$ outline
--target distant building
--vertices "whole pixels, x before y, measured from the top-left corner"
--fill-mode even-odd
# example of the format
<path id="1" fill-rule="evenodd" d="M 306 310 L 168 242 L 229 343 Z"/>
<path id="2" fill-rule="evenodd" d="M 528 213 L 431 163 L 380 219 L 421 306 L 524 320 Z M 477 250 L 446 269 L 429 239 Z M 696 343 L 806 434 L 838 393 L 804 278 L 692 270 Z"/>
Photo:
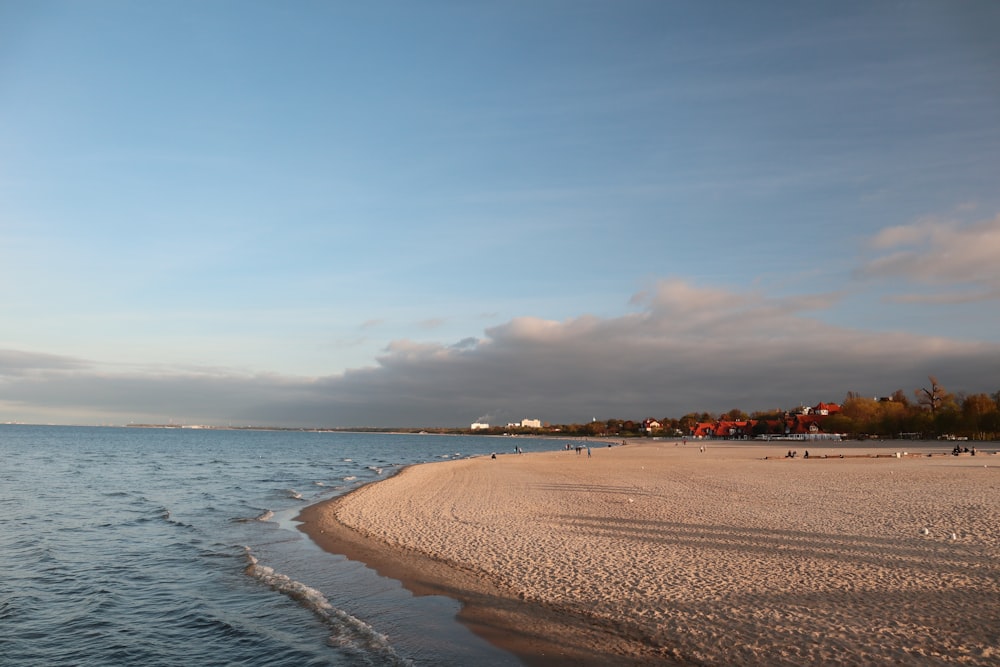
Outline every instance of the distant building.
<path id="1" fill-rule="evenodd" d="M 820 402 L 816 407 L 800 406 L 791 412 L 785 412 L 781 418 L 758 420 L 754 419 L 737 421 L 725 420 L 697 423 L 689 433 L 696 438 L 747 439 L 754 437 L 761 438 L 780 437 L 821 438 L 826 437 L 821 424 L 828 416 L 838 414 L 842 408 L 837 404 Z M 840 437 L 831 433 L 829 437 Z"/>
<path id="2" fill-rule="evenodd" d="M 471 430 L 489 429 L 490 425 L 487 423 L 483 423 L 477 422 L 471 424 Z"/>
<path id="3" fill-rule="evenodd" d="M 536 419 L 523 419 L 519 425 L 523 428 L 541 428 L 542 425 L 540 420 Z"/>

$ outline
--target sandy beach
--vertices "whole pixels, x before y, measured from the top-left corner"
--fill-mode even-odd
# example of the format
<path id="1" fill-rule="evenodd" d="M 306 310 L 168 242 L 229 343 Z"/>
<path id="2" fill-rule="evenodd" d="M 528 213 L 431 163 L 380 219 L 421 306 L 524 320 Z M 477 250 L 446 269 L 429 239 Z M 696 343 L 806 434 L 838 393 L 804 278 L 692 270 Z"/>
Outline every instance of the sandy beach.
<path id="1" fill-rule="evenodd" d="M 1000 664 L 1000 455 L 929 456 L 872 457 L 867 450 L 837 447 L 837 443 L 776 443 L 771 446 L 687 443 L 643 441 L 625 446 L 592 445 L 592 450 L 486 457 L 413 466 L 393 477 L 303 511 L 303 529 L 324 548 L 364 562 L 419 594 L 445 594 L 464 602 L 461 618 L 479 633 L 534 665 L 629 665 L 652 664 L 749 665 Z M 790 444 L 801 456 L 784 458 Z"/>

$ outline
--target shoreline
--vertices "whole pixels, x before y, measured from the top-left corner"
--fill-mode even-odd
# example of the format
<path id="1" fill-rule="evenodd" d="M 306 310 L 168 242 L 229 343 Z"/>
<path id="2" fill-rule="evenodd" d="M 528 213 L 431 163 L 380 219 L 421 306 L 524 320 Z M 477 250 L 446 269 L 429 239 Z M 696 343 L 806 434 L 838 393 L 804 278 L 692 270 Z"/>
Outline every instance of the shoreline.
<path id="1" fill-rule="evenodd" d="M 409 466 L 391 477 L 303 509 L 300 528 L 321 548 L 362 562 L 418 595 L 444 595 L 462 602 L 458 618 L 479 635 L 530 665 L 761 664 L 817 662 L 843 664 L 886 660 L 910 665 L 930 661 L 990 664 L 1000 657 L 996 627 L 1000 627 L 1000 460 L 995 455 L 895 457 L 879 446 L 874 457 L 830 443 L 807 443 L 816 450 L 809 460 L 783 458 L 788 443 L 760 446 L 719 442 L 641 443 L 593 449 L 593 458 L 567 451 L 484 457 Z"/>
<path id="2" fill-rule="evenodd" d="M 515 656 L 529 667 L 584 667 L 606 665 L 610 667 L 632 665 L 633 661 L 615 654 L 603 654 L 594 648 L 615 638 L 606 629 L 554 609 L 538 606 L 523 600 L 472 570 L 420 552 L 391 546 L 339 521 L 336 517 L 337 505 L 365 487 L 363 486 L 337 497 L 304 508 L 295 519 L 303 524 L 298 528 L 324 550 L 364 564 L 381 575 L 398 581 L 415 596 L 440 595 L 456 600 L 462 605 L 456 618 L 483 639 Z M 369 483 L 379 484 L 401 475 L 414 466 L 407 466 L 388 478 Z M 423 466 L 439 464 L 434 462 L 417 464 Z"/>

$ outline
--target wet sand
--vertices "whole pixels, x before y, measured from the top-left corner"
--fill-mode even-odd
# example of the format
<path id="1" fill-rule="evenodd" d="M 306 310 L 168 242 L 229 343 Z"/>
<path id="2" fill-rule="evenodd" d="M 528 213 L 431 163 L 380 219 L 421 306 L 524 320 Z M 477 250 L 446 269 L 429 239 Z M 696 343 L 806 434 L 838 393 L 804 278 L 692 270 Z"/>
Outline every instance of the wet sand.
<path id="1" fill-rule="evenodd" d="M 1000 664 L 1000 455 L 886 457 L 890 450 L 839 449 L 836 443 L 790 443 L 801 453 L 808 447 L 813 457 L 784 459 L 789 442 L 769 446 L 701 444 L 644 441 L 626 446 L 594 446 L 591 457 L 573 451 L 477 458 L 420 465 L 302 512 L 303 529 L 323 548 L 364 562 L 418 594 L 444 594 L 464 602 L 460 618 L 481 635 L 533 665 L 709 664 L 714 665 Z"/>

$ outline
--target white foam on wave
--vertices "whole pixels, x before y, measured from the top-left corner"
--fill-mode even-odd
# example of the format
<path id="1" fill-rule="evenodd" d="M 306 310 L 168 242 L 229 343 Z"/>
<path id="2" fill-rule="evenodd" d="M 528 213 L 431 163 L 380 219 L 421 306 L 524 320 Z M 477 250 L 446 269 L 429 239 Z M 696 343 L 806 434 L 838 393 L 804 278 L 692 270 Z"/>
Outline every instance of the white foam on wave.
<path id="1" fill-rule="evenodd" d="M 231 520 L 234 522 L 242 523 L 257 522 L 269 522 L 274 516 L 274 511 L 267 509 L 260 514 L 252 518 L 235 518 Z"/>
<path id="2" fill-rule="evenodd" d="M 192 525 L 174 518 L 169 510 L 165 507 L 161 507 L 159 511 L 159 518 L 165 522 L 180 527 L 189 529 L 194 527 Z"/>
<path id="3" fill-rule="evenodd" d="M 330 642 L 337 647 L 377 655 L 380 659 L 380 663 L 395 666 L 411 666 L 413 662 L 401 658 L 391 645 L 386 635 L 377 632 L 372 626 L 344 611 L 333 606 L 321 592 L 259 563 L 252 553 L 249 547 L 244 547 L 248 563 L 245 572 L 278 592 L 283 594 L 308 608 L 331 629 Z"/>
<path id="4" fill-rule="evenodd" d="M 293 499 L 300 500 L 303 498 L 302 494 L 293 489 L 288 489 L 287 492 L 288 497 Z"/>
<path id="5" fill-rule="evenodd" d="M 347 476 L 342 479 L 345 481 L 353 481 L 357 479 L 357 477 L 355 476 Z"/>

